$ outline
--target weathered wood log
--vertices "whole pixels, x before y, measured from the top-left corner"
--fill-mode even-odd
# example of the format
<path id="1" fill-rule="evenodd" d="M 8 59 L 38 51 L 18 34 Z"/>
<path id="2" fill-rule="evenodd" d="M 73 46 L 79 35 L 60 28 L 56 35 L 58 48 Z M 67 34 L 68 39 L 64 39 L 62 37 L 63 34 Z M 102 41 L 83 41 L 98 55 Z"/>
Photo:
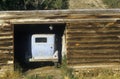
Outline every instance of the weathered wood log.
<path id="1" fill-rule="evenodd" d="M 0 47 L 1 47 L 4 46 L 2 47 L 7 46 L 5 47 L 9 46 L 12 46 L 13 44 L 13 40 L 9 40 L 7 41 L 1 41 L 0 43 Z"/>
<path id="2" fill-rule="evenodd" d="M 0 36 L 0 40 L 7 39 L 12 39 L 13 38 L 13 34 L 12 36 Z"/>
<path id="3" fill-rule="evenodd" d="M 1 30 L 0 35 L 13 35 L 13 32 L 12 31 L 8 32 L 2 32 Z"/>
<path id="4" fill-rule="evenodd" d="M 13 50 L 13 46 L 5 46 L 3 47 L 4 46 L 0 47 L 0 50 Z"/>
<path id="5" fill-rule="evenodd" d="M 6 63 L 10 60 L 14 61 L 13 60 L 14 56 L 13 48 L 14 38 L 13 33 L 15 29 L 13 28 L 17 26 L 12 26 L 15 24 L 60 24 L 58 23 L 66 24 L 66 28 L 65 32 L 66 38 L 65 36 L 67 51 L 67 63 L 68 61 L 69 65 L 76 64 L 74 65 L 78 64 L 97 63 L 120 63 L 120 18 L 120 11 L 119 9 L 99 10 L 93 9 L 95 10 L 91 10 L 85 9 L 87 10 L 52 10 L 32 11 L 1 11 L 0 14 L 0 63 L 3 65 L 7 65 Z"/>
<path id="6" fill-rule="evenodd" d="M 32 15 L 45 14 L 45 15 L 48 14 L 60 15 L 61 14 L 72 14 L 70 13 L 75 14 L 95 14 L 93 15 L 98 14 L 96 15 L 101 14 L 102 15 L 103 14 L 107 14 L 108 15 L 112 14 L 113 15 L 120 14 L 120 10 L 118 9 L 72 9 L 70 10 L 39 10 L 33 11 L 35 10 L 31 11 L 4 11 L 0 12 L 0 16 L 1 15 L 5 14 L 3 15 L 5 16 L 9 14 L 12 15 L 29 15 L 27 14 Z"/>
<path id="7" fill-rule="evenodd" d="M 101 59 L 95 60 L 97 59 L 89 60 L 91 59 L 87 60 L 82 59 L 84 60 L 77 60 L 75 59 L 74 61 L 70 60 L 67 62 L 69 65 L 75 65 L 73 66 L 78 65 L 80 66 L 82 64 L 86 64 L 84 63 L 89 64 L 93 64 L 98 63 L 96 64 L 101 63 L 120 63 L 120 60 L 118 59 L 108 59 L 110 60 L 106 59 L 102 59 L 101 61 Z"/>
<path id="8" fill-rule="evenodd" d="M 111 54 L 115 53 L 115 52 L 119 54 L 120 49 L 119 51 L 119 49 L 103 49 L 105 50 L 101 49 L 96 49 L 92 50 L 88 49 L 89 50 L 84 50 L 80 49 L 78 50 L 72 49 L 74 50 L 69 49 L 71 50 L 68 50 L 68 54 L 74 53 L 78 54 L 76 53 L 80 54 L 78 53 L 85 54 L 90 54 L 88 53 L 95 54 L 101 54 L 99 53 L 103 54 L 107 53 L 105 54 Z"/>

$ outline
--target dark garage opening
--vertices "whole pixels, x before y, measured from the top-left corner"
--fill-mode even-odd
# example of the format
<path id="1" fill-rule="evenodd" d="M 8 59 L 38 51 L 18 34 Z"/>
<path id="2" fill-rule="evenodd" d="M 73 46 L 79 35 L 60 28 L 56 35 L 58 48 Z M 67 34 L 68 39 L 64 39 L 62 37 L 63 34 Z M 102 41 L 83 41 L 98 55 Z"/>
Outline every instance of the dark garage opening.
<path id="1" fill-rule="evenodd" d="M 57 37 L 57 43 L 56 45 L 58 46 L 56 46 L 58 50 L 59 54 L 59 63 L 61 63 L 61 59 L 62 57 L 61 53 L 62 49 L 62 37 L 64 33 L 65 29 L 65 24 L 22 24 L 24 25 L 20 24 L 16 24 L 18 25 L 14 25 L 14 57 L 15 69 L 19 67 L 21 67 L 23 70 L 33 68 L 39 67 L 43 64 L 40 62 L 41 63 L 35 62 L 31 63 L 27 62 L 26 58 L 26 54 L 27 55 L 31 56 L 31 36 L 34 34 L 55 34 Z M 49 65 L 51 65 L 54 63 L 49 63 Z M 44 64 L 46 64 L 45 62 Z"/>

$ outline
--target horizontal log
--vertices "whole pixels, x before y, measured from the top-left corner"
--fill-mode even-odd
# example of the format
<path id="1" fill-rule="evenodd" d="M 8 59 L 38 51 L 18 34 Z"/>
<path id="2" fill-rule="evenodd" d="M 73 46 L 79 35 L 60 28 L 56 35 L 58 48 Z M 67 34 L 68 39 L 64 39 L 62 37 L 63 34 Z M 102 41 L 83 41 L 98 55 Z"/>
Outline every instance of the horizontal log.
<path id="1" fill-rule="evenodd" d="M 120 39 L 119 37 L 113 38 L 89 38 L 85 37 L 87 38 L 67 38 L 66 40 L 69 42 L 80 42 L 81 40 L 81 42 L 85 41 L 92 42 L 90 41 L 95 41 L 96 42 L 97 41 L 98 42 L 111 41 L 111 42 L 114 41 L 112 42 L 117 41 Z"/>
<path id="2" fill-rule="evenodd" d="M 13 60 L 14 57 L 12 56 L 8 56 L 6 55 L 4 56 L 5 55 L 1 56 L 0 61 L 4 61 Z"/>
<path id="3" fill-rule="evenodd" d="M 5 30 L 1 29 L 0 32 L 1 33 L 9 32 L 13 32 L 13 30 Z"/>
<path id="4" fill-rule="evenodd" d="M 86 50 L 78 49 L 79 50 L 72 49 L 74 50 L 67 50 L 68 53 L 66 54 L 73 54 L 71 53 L 82 54 L 114 54 L 112 53 L 116 54 L 117 53 L 118 55 L 120 50 L 118 49 L 100 49 L 88 50 L 90 49 Z"/>
<path id="5" fill-rule="evenodd" d="M 12 56 L 13 56 L 13 53 L 0 53 L 0 57 L 5 56 L 9 56 L 7 57 Z"/>
<path id="6" fill-rule="evenodd" d="M 105 42 L 101 43 L 96 43 L 98 42 L 94 43 L 75 43 L 71 42 L 73 43 L 67 43 L 68 49 L 70 47 L 74 48 L 75 46 L 75 48 L 84 47 L 111 47 L 109 46 L 113 47 L 111 46 L 115 47 L 113 46 L 117 47 L 118 46 L 119 48 L 120 43 L 103 43 Z"/>
<path id="7" fill-rule="evenodd" d="M 11 32 L 0 32 L 0 36 L 12 36 L 14 34 Z"/>
<path id="8" fill-rule="evenodd" d="M 120 40 L 118 39 L 114 39 L 110 40 L 112 39 L 108 39 L 100 40 L 96 39 L 92 40 L 94 39 L 90 40 L 91 39 L 87 40 L 89 39 L 80 40 L 82 39 L 74 40 L 67 39 L 67 43 L 84 43 L 82 44 L 87 43 L 95 43 L 93 42 L 97 43 L 95 42 L 100 43 L 104 42 L 102 43 L 107 42 L 105 43 L 109 42 L 107 43 L 112 42 L 110 43 L 114 42 L 112 43 L 116 42 L 120 42 Z"/>
<path id="9" fill-rule="evenodd" d="M 73 9 L 75 10 L 71 9 L 67 9 L 69 10 L 39 10 L 33 11 L 35 10 L 31 11 L 33 10 L 29 11 L 2 11 L 1 10 L 0 15 L 4 14 L 4 16 L 9 15 L 26 15 L 30 14 L 31 15 L 35 15 L 35 14 L 37 15 L 42 14 L 46 14 L 44 15 L 49 14 L 59 15 L 62 14 L 95 14 L 93 15 L 98 14 L 96 15 L 101 14 L 99 15 L 107 14 L 105 15 L 113 14 L 111 15 L 115 14 L 114 15 L 120 14 L 120 9 Z"/>
<path id="10" fill-rule="evenodd" d="M 96 41 L 92 40 L 94 41 L 69 41 L 68 40 L 67 45 L 77 45 L 75 46 L 84 45 L 109 45 L 116 44 L 120 44 L 120 41 Z"/>
<path id="11" fill-rule="evenodd" d="M 90 47 L 85 46 L 77 47 L 71 47 L 73 46 L 69 47 L 68 46 L 67 50 L 89 50 L 87 49 L 91 50 L 98 49 L 104 49 L 102 50 L 107 49 L 119 49 L 120 47 L 120 46 L 101 46 L 103 47 L 99 46 L 91 46 L 93 47 L 89 46 Z"/>
<path id="12" fill-rule="evenodd" d="M 47 23 L 72 23 L 76 22 L 80 23 L 85 22 L 86 23 L 87 22 L 91 23 L 96 22 L 101 22 L 99 23 L 104 22 L 116 22 L 120 20 L 119 18 L 111 18 L 107 19 L 109 18 L 95 19 L 43 19 L 39 18 L 35 19 L 27 18 L 29 19 L 25 18 L 27 19 L 12 19 L 11 22 L 13 24 L 33 24 L 40 23 L 38 24 Z"/>
<path id="13" fill-rule="evenodd" d="M 120 32 L 120 30 L 119 29 L 115 30 L 91 30 L 93 31 L 89 30 L 82 30 L 84 31 L 77 29 L 78 30 L 74 29 L 69 29 L 67 30 L 68 34 L 69 32 L 82 33 L 80 32 L 87 33 L 111 33 L 116 32 Z"/>
<path id="14" fill-rule="evenodd" d="M 2 11 L 2 12 L 0 12 L 0 17 L 1 19 L 0 20 L 2 20 L 3 17 L 4 19 L 8 17 L 8 19 L 6 21 L 10 19 L 10 22 L 14 24 L 31 24 L 32 21 L 34 25 L 34 23 L 66 23 L 66 22 L 73 22 L 73 23 L 76 23 L 76 22 L 79 23 L 79 22 L 85 22 L 86 23 L 86 22 L 92 22 L 93 23 L 93 22 L 116 22 L 116 21 L 119 21 L 119 15 L 120 15 L 120 13 L 119 13 L 119 9 L 116 10 L 114 10 L 113 9 L 111 10 L 109 9 L 109 10 L 52 10 L 52 11 L 51 10 L 44 10 L 44 11 L 43 10 L 40 10 L 40 11 Z M 86 17 L 87 18 L 87 17 L 89 18 L 89 17 L 92 17 L 92 19 L 84 19 Z M 86 15 L 85 17 L 81 17 L 81 16 L 83 16 L 83 14 Z M 80 17 L 79 16 L 78 17 L 76 16 L 76 13 L 77 15 L 80 15 Z M 77 19 L 77 18 L 80 18 L 81 17 L 81 18 L 83 18 L 83 19 Z M 42 18 L 39 17 L 43 16 Z M 96 19 L 96 18 L 99 18 L 99 19 Z M 113 11 L 112 13 L 111 11 Z M 49 17 L 48 15 L 50 15 Z M 76 19 L 74 19 L 76 17 Z M 30 18 L 32 18 L 31 20 Z M 0 21 L 1 23 L 2 21 Z M 95 17 L 93 18 L 93 17 Z M 66 18 L 64 19 L 64 18 Z M 69 18 L 67 19 L 67 18 Z M 108 12 L 109 12 L 109 13 Z M 29 15 L 28 15 L 29 14 Z M 43 15 L 44 15 L 44 16 Z M 118 15 L 118 16 L 117 15 Z M 112 18 L 111 17 L 112 17 Z M 4 21 L 3 22 L 4 22 Z"/>
<path id="15" fill-rule="evenodd" d="M 70 19 L 83 18 L 114 18 L 112 17 L 116 18 L 120 18 L 120 14 L 115 14 L 117 15 L 111 14 L 108 15 L 104 14 L 96 14 L 98 15 L 94 14 L 96 15 L 92 14 L 69 14 L 68 16 L 66 15 L 68 17 L 65 17 Z"/>
<path id="16" fill-rule="evenodd" d="M 10 50 L 3 49 L 5 50 L 0 50 L 0 53 L 5 54 L 11 54 L 9 53 L 13 54 L 13 49 L 8 49 Z"/>
<path id="17" fill-rule="evenodd" d="M 102 30 L 103 28 L 103 30 L 107 29 L 114 30 L 120 29 L 120 25 L 116 24 L 114 24 L 111 26 L 109 25 L 108 27 L 106 24 L 106 26 L 100 23 L 99 26 L 97 24 L 91 25 L 93 24 L 88 24 L 80 25 L 82 24 L 71 25 L 66 28 L 70 29 L 74 29 L 79 28 L 81 30 Z"/>
<path id="18" fill-rule="evenodd" d="M 110 48 L 115 47 L 116 48 L 120 47 L 120 44 L 116 45 L 116 44 L 112 45 L 80 45 L 72 46 L 68 46 L 68 48 Z"/>
<path id="19" fill-rule="evenodd" d="M 14 24 L 51 24 L 52 23 L 57 24 L 62 23 L 62 24 L 66 22 L 62 20 L 64 19 L 43 19 L 37 18 L 39 19 L 15 19 L 11 20 L 11 23 Z"/>
<path id="20" fill-rule="evenodd" d="M 103 60 L 99 61 L 95 60 L 97 61 L 68 61 L 67 64 L 70 65 L 75 65 L 73 66 L 77 65 L 88 64 L 96 64 L 109 63 L 120 63 L 120 61 L 118 60 L 108 60 L 110 61 L 105 60 L 101 61 Z"/>
<path id="21" fill-rule="evenodd" d="M 85 22 L 84 23 L 88 22 L 90 23 L 97 22 L 101 22 L 99 23 L 104 22 L 116 22 L 120 20 L 119 18 L 108 18 L 110 19 L 106 18 L 101 18 L 103 19 L 98 18 L 96 19 L 64 19 L 63 18 L 64 22 L 75 23 L 76 22 L 81 23 Z"/>
<path id="22" fill-rule="evenodd" d="M 75 22 L 77 23 L 69 23 L 68 25 L 69 27 L 67 28 L 71 27 L 69 28 L 74 27 L 79 27 L 90 28 L 88 27 L 94 28 L 92 27 L 97 28 L 95 27 L 100 28 L 107 28 L 116 27 L 120 27 L 120 24 L 118 23 L 110 22 L 106 23 L 106 22 L 101 23 L 97 22 L 93 23 L 79 23 Z"/>
<path id="23" fill-rule="evenodd" d="M 67 34 L 71 34 L 72 35 L 77 34 L 82 35 L 86 34 L 89 35 L 87 34 L 93 35 L 91 34 L 95 35 L 93 34 L 104 35 L 113 35 L 111 34 L 116 35 L 120 35 L 120 32 L 119 31 L 117 32 L 118 31 L 114 32 L 108 32 L 110 31 L 106 32 L 86 32 L 82 31 L 84 32 L 67 32 Z"/>
<path id="24" fill-rule="evenodd" d="M 85 63 L 89 62 L 93 63 L 91 62 L 96 63 L 103 62 L 101 63 L 107 62 L 105 63 L 110 62 L 120 62 L 120 59 L 113 59 L 115 58 L 111 59 L 101 59 L 103 58 L 99 59 L 101 58 L 95 59 L 97 58 L 93 59 L 77 59 L 67 58 L 68 62 L 75 63 L 75 62 L 79 64 L 80 63 L 85 62 L 83 63 L 87 62 Z"/>
<path id="25" fill-rule="evenodd" d="M 11 39 L 9 40 L 13 39 L 13 36 L 2 36 L 1 35 L 0 40 Z"/>
<path id="26" fill-rule="evenodd" d="M 71 33 L 67 32 L 67 37 L 70 36 L 98 36 L 96 35 L 101 36 L 108 36 L 106 35 L 110 36 L 114 35 L 115 36 L 119 36 L 120 35 L 119 31 L 118 33 L 113 32 L 115 33 L 91 33 L 87 32 L 89 33 L 85 32 L 87 33 L 83 32 L 80 33 L 70 32 Z"/>
<path id="27" fill-rule="evenodd" d="M 47 19 L 52 19 L 56 18 L 57 20 L 57 18 L 62 19 L 63 18 L 67 18 L 69 16 L 66 14 L 62 14 L 58 15 L 52 14 L 47 15 L 43 14 L 29 14 L 31 15 L 25 14 L 24 15 L 22 14 L 19 15 L 17 14 L 12 15 L 12 14 L 9 15 L 10 14 L 6 15 L 8 17 L 4 17 L 4 15 L 0 15 L 1 19 L 7 20 L 8 19 L 22 19 L 20 18 L 24 19 L 29 18 L 35 18 L 33 19 L 40 18 L 44 19 L 42 18 Z"/>
<path id="28" fill-rule="evenodd" d="M 71 54 L 67 54 L 67 58 L 72 59 L 120 59 L 120 55 L 79 55 Z"/>
<path id="29" fill-rule="evenodd" d="M 0 45 L 0 47 L 4 47 L 13 46 L 14 43 L 12 42 L 1 42 Z"/>
<path id="30" fill-rule="evenodd" d="M 16 14 L 12 15 L 14 14 L 9 14 L 7 15 L 5 14 L 1 15 L 0 14 L 0 18 L 5 20 L 6 19 L 6 20 L 9 19 L 17 19 L 15 18 L 19 19 L 24 18 L 22 19 L 29 18 L 42 18 L 51 19 L 58 18 L 63 19 L 61 18 L 66 19 L 64 18 L 70 19 L 83 18 L 89 18 L 87 17 L 92 18 L 114 18 L 112 17 L 116 18 L 120 18 L 120 14 L 115 14 L 117 15 L 113 14 L 108 14 L 110 15 L 106 14 L 96 14 L 98 15 L 94 14 L 76 14 L 70 13 L 72 14 L 48 14 L 50 15 L 46 14 L 47 15 L 43 14 L 29 14 L 31 15 L 26 14 L 22 15 L 24 14 Z M 5 15 L 7 16 L 5 18 Z"/>
<path id="31" fill-rule="evenodd" d="M 102 57 L 103 56 L 104 57 L 105 56 L 118 57 L 120 58 L 120 53 L 115 51 L 111 52 L 105 52 L 107 51 L 100 52 L 96 52 L 98 51 L 94 52 L 90 51 L 92 52 L 84 52 L 78 51 L 80 52 L 69 52 L 68 51 L 67 56 L 74 56 L 72 57 L 76 56 L 85 57 L 87 56 L 90 57 L 94 56 L 92 57 L 96 56 L 94 57 L 100 57 L 98 56 Z"/>
<path id="32" fill-rule="evenodd" d="M 2 62 L 4 62 L 10 60 L 8 61 L 13 60 L 14 57 L 10 56 L 3 56 L 5 57 L 1 57 L 0 60 Z"/>
<path id="33" fill-rule="evenodd" d="M 65 37 L 70 38 L 70 37 L 73 38 L 82 37 L 80 38 L 84 37 L 82 38 L 87 37 L 94 37 L 92 38 L 99 37 L 104 37 L 102 38 L 107 37 L 114 37 L 112 38 L 117 37 L 119 37 L 120 35 L 120 34 L 115 34 L 117 35 L 113 34 L 114 35 L 110 34 L 112 35 L 108 34 L 100 34 L 102 35 L 95 33 L 97 34 L 67 34 L 67 36 Z"/>
<path id="34" fill-rule="evenodd" d="M 13 29 L 11 28 L 3 28 L 2 31 L 4 32 L 5 30 L 5 32 L 9 31 L 13 31 Z"/>
<path id="35" fill-rule="evenodd" d="M 69 49 L 70 48 L 88 48 L 86 49 L 91 48 L 109 48 L 116 47 L 120 47 L 120 44 L 108 45 L 109 44 L 105 45 L 107 44 L 103 45 L 96 45 L 98 44 L 95 45 L 83 44 L 79 45 L 67 45 Z"/>
<path id="36" fill-rule="evenodd" d="M 13 46 L 8 46 L 6 47 L 0 47 L 0 50 L 13 50 Z"/>
<path id="37" fill-rule="evenodd" d="M 6 41 L 4 42 L 3 40 L 1 43 L 0 41 L 0 46 L 8 46 L 13 45 L 13 41 Z"/>
<path id="38" fill-rule="evenodd" d="M 101 29 L 96 29 L 98 28 L 94 29 L 90 28 L 92 29 L 87 28 L 89 29 L 82 29 L 77 27 L 74 29 L 67 29 L 67 33 L 70 33 L 68 32 L 73 33 L 71 32 L 80 33 L 108 33 L 112 32 L 110 33 L 119 32 L 120 30 L 120 28 L 115 28 L 109 29 L 111 28 L 106 29 L 108 28 L 104 29 L 105 28 Z"/>
<path id="39" fill-rule="evenodd" d="M 67 38 L 68 42 L 71 41 L 77 41 L 90 40 L 98 41 L 102 40 L 109 41 L 114 40 L 112 41 L 117 40 L 119 40 L 120 38 L 116 37 L 117 38 Z"/>
<path id="40" fill-rule="evenodd" d="M 95 35 L 97 36 L 68 36 L 65 38 L 70 39 L 82 39 L 82 38 L 86 39 L 84 38 L 89 39 L 87 38 L 93 39 L 91 38 L 96 39 L 94 38 L 99 39 L 114 39 L 112 38 L 117 39 L 119 39 L 120 38 L 120 34 L 119 36 L 114 36 L 116 35 L 112 36 L 108 35 L 109 36 L 101 36 Z"/>
<path id="41" fill-rule="evenodd" d="M 7 62 L 2 63 L 1 61 L 0 66 L 0 67 L 8 65 L 7 64 Z"/>

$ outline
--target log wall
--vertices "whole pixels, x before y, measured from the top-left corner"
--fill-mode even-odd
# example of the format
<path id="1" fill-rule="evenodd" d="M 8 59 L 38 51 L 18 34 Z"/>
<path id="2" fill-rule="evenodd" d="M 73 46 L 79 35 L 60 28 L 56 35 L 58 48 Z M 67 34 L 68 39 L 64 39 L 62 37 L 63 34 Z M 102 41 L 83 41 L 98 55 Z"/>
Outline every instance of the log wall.
<path id="1" fill-rule="evenodd" d="M 120 63 L 120 25 L 119 23 L 115 24 L 109 23 L 70 23 L 68 27 L 67 28 L 67 51 L 68 64 L 74 66 L 79 66 L 83 64 L 88 64 L 86 65 L 93 64 L 105 64 L 116 63 Z"/>
<path id="2" fill-rule="evenodd" d="M 116 63 L 119 67 L 120 65 L 120 19 L 120 9 L 95 9 L 90 10 L 88 9 L 80 9 L 82 10 L 77 9 L 75 10 L 52 10 L 32 11 L 1 11 L 0 14 L 0 68 L 3 69 L 2 67 L 5 66 L 12 64 L 13 67 L 14 63 L 13 65 L 14 57 L 14 50 L 13 46 L 14 48 L 13 40 L 14 42 L 13 31 L 13 25 L 16 24 L 53 24 L 66 23 L 67 27 L 66 32 L 66 39 L 67 45 L 66 43 L 67 55 L 67 61 L 69 65 L 76 66 L 80 66 L 83 64 L 89 65 L 90 64 L 109 64 L 105 67 L 107 67 L 112 63 Z"/>
<path id="3" fill-rule="evenodd" d="M 13 45 L 14 47 L 13 40 L 13 32 L 12 25 L 9 23 L 1 23 L 0 26 L 0 76 L 4 76 L 5 72 L 7 72 L 9 69 L 10 71 L 13 70 L 13 62 L 14 60 L 13 57 L 14 59 L 13 55 L 14 57 L 13 52 Z"/>

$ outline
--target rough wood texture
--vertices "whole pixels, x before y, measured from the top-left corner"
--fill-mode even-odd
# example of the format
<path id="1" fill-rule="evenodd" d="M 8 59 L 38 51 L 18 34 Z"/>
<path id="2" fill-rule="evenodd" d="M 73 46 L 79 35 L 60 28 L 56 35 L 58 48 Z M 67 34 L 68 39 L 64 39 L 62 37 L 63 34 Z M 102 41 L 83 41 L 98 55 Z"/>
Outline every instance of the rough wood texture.
<path id="1" fill-rule="evenodd" d="M 120 63 L 120 9 L 95 9 L 83 9 L 79 10 L 44 10 L 36 11 L 38 10 L 32 11 L 1 11 L 0 14 L 0 68 L 3 64 L 4 66 L 8 64 L 8 61 L 13 61 L 13 30 L 12 26 L 15 24 L 48 24 L 53 23 L 51 24 L 62 23 L 66 23 L 67 27 L 66 32 L 67 38 L 66 36 L 67 48 L 67 56 L 68 60 L 67 60 L 69 65 L 78 66 L 79 66 L 82 64 L 88 64 L 92 63 L 96 64 L 101 63 L 108 63 L 108 65 L 111 63 Z"/>
<path id="2" fill-rule="evenodd" d="M 9 71 L 13 70 L 13 63 L 14 59 L 13 54 L 13 32 L 12 25 L 8 23 L 1 23 L 0 26 L 0 77 L 4 75 L 7 70 L 11 70 Z"/>
<path id="3" fill-rule="evenodd" d="M 4 22 L 5 21 L 9 22 L 9 21 L 14 24 L 34 24 L 39 23 L 37 24 L 48 23 L 59 23 L 74 22 L 92 22 L 90 23 L 97 22 L 118 22 L 120 19 L 120 10 L 118 9 L 107 9 L 109 10 L 99 9 L 101 10 L 96 9 L 92 10 L 86 9 L 82 10 L 83 9 L 79 10 L 50 10 L 34 11 L 4 11 L 0 12 L 0 22 Z"/>
<path id="4" fill-rule="evenodd" d="M 118 24 L 113 25 L 109 26 L 106 26 L 110 23 L 103 24 L 105 25 L 103 26 L 102 27 L 96 24 L 97 25 L 91 24 L 87 24 L 87 25 L 83 23 L 70 23 L 68 27 L 66 28 L 68 29 L 67 32 L 67 48 L 68 52 L 67 56 L 68 60 L 68 64 L 72 65 L 73 66 L 82 64 L 101 63 L 120 63 L 120 26 L 119 28 Z"/>

